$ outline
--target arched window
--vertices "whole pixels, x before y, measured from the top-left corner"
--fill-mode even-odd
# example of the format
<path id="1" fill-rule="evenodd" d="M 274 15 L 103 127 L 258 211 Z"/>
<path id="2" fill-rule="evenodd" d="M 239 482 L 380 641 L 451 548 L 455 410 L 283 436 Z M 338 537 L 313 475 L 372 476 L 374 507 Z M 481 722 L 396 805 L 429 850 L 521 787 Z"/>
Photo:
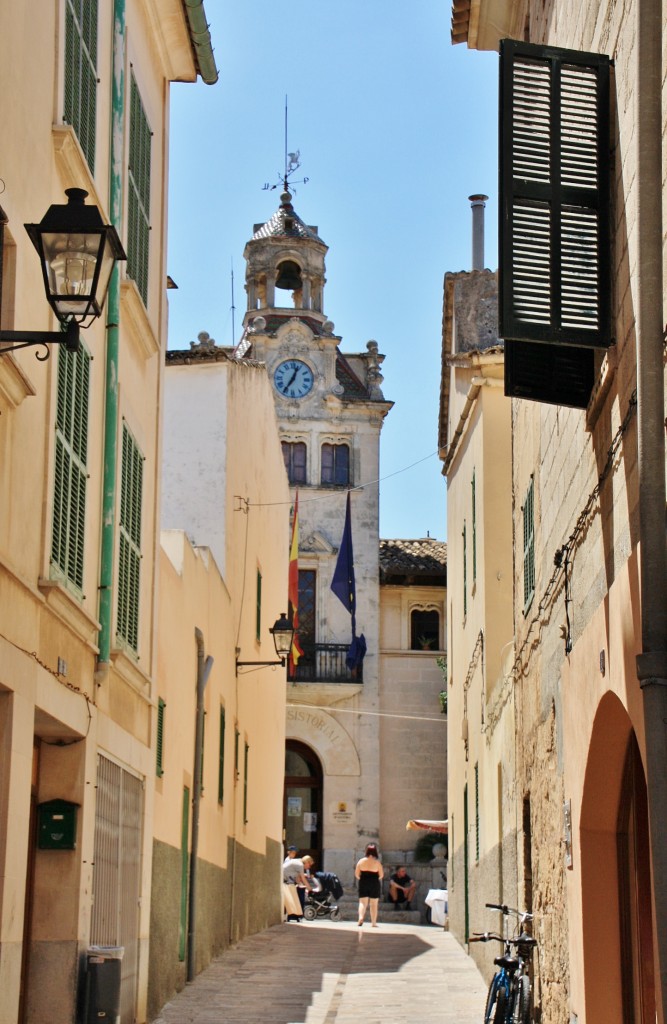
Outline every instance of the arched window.
<path id="1" fill-rule="evenodd" d="M 283 441 L 281 444 L 285 466 L 290 484 L 304 484 L 307 482 L 306 466 L 306 459 L 307 451 L 305 442 L 291 442 Z"/>
<path id="2" fill-rule="evenodd" d="M 324 443 L 321 450 L 321 483 L 340 486 L 347 486 L 350 482 L 350 450 L 348 444 L 338 444 Z"/>
<path id="3" fill-rule="evenodd" d="M 440 617 L 438 610 L 428 610 L 414 609 L 411 613 L 411 650 L 438 650 L 440 646 L 440 633 L 439 629 Z"/>

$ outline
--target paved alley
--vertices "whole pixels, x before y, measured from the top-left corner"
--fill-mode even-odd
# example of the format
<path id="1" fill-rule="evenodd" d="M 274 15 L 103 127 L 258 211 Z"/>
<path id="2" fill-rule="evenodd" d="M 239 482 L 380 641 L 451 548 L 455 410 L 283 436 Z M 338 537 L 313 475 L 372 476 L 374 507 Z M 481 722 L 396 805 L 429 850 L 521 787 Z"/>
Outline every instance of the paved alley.
<path id="1" fill-rule="evenodd" d="M 156 1024 L 351 1024 L 477 1024 L 483 1016 L 486 987 L 474 964 L 449 933 L 432 926 L 382 924 L 377 930 L 365 925 L 362 931 L 352 922 L 317 921 L 310 923 L 280 925 L 245 940 L 215 961 L 164 1008 Z"/>

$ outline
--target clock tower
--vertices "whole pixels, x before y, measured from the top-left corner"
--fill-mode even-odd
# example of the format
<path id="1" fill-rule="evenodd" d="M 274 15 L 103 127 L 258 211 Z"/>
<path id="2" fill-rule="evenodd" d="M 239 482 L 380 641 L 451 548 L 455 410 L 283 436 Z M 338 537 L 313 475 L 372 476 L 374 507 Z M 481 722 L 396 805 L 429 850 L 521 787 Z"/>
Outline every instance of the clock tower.
<path id="1" fill-rule="evenodd" d="M 286 186 L 278 209 L 266 223 L 257 224 L 245 248 L 247 307 L 235 356 L 265 363 L 272 384 L 282 448 L 292 495 L 299 493 L 299 640 L 304 653 L 296 667 L 288 670 L 285 824 L 286 840 L 304 853 L 310 849 L 319 867 L 336 873 L 351 885 L 355 860 L 368 842 L 379 840 L 380 817 L 379 634 L 379 452 L 381 427 L 392 405 L 382 394 L 381 356 L 376 341 L 368 341 L 363 352 L 344 353 L 333 323 L 324 312 L 325 260 L 327 249 L 315 226 L 307 225 L 297 214 Z M 330 588 L 344 527 L 347 493 L 351 491 L 351 521 L 354 555 L 357 635 L 363 632 L 368 650 L 361 666 L 349 668 L 347 658 L 352 638 L 350 614 Z"/>

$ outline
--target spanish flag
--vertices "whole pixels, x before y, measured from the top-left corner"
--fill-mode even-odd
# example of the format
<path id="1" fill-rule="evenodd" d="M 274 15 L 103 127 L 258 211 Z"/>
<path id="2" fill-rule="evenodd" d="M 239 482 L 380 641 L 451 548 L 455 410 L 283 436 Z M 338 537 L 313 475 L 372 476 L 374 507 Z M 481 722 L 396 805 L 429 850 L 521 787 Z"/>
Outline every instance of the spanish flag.
<path id="1" fill-rule="evenodd" d="M 294 512 L 290 550 L 288 581 L 288 618 L 294 628 L 293 642 L 289 657 L 289 670 L 292 674 L 303 652 L 299 644 L 298 633 L 298 606 L 299 584 L 298 561 L 298 537 L 299 533 L 298 520 L 298 490 L 295 495 Z"/>

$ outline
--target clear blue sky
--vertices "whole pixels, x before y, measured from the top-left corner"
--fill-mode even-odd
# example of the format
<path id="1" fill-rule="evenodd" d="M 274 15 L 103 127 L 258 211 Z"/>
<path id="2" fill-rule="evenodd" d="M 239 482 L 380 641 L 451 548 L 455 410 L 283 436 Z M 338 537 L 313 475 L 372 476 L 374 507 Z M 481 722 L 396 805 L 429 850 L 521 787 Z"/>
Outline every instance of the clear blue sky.
<path id="1" fill-rule="evenodd" d="M 289 5 L 261 0 L 205 0 L 220 79 L 215 86 L 175 84 L 172 89 L 168 271 L 180 289 L 170 292 L 169 347 L 185 347 L 205 330 L 220 344 L 232 344 L 231 267 L 235 276 L 236 341 L 245 307 L 243 250 L 255 223 L 267 220 L 279 206 L 279 191 L 262 191 L 264 182 L 275 183 L 283 168 L 285 95 L 288 99 L 288 150 L 299 150 L 307 184 L 297 186 L 293 206 L 305 222 L 316 225 L 329 248 L 324 306 L 347 352 L 364 351 L 368 339 L 376 339 L 386 359 L 383 365 L 385 397 L 395 402 L 381 433 L 380 533 L 384 538 L 446 537 L 446 488 L 436 453 L 441 354 L 442 285 L 444 272 L 471 269 L 471 215 L 468 194 L 487 193 L 485 265 L 496 268 L 497 174 L 497 55 L 474 52 L 450 43 L 451 5 L 445 0 L 334 0 L 294 0 Z"/>

